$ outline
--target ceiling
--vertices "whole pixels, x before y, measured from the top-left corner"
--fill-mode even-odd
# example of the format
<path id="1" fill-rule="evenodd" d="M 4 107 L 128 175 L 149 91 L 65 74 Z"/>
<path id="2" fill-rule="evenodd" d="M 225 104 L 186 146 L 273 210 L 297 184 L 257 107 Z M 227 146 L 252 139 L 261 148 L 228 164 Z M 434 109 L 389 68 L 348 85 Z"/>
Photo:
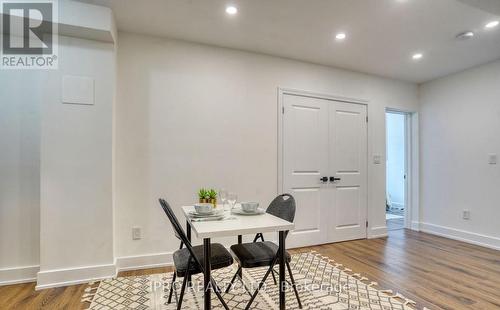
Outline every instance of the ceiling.
<path id="1" fill-rule="evenodd" d="M 500 26 L 489 30 L 483 28 L 488 21 L 500 19 L 500 0 L 209 0 L 81 0 L 87 2 L 112 7 L 120 31 L 179 39 L 268 54 L 419 83 L 424 82 L 500 58 Z M 456 34 L 471 29 L 477 33 L 473 39 L 465 41 L 455 39 Z M 236 6 L 239 12 L 232 17 L 224 12 L 228 4 Z M 347 39 L 341 42 L 335 41 L 335 34 L 340 31 L 347 33 Z M 424 54 L 423 58 L 415 62 L 411 56 L 418 51 Z"/>

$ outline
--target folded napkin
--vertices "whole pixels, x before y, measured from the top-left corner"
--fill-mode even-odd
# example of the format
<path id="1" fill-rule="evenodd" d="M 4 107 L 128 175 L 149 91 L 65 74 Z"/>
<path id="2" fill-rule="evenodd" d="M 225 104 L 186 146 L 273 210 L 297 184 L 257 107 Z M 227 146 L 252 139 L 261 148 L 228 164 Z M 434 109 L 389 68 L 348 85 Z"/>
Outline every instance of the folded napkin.
<path id="1" fill-rule="evenodd" d="M 208 218 L 191 218 L 191 222 L 198 222 L 213 221 L 217 221 L 228 220 L 237 219 L 234 217 L 210 217 Z"/>

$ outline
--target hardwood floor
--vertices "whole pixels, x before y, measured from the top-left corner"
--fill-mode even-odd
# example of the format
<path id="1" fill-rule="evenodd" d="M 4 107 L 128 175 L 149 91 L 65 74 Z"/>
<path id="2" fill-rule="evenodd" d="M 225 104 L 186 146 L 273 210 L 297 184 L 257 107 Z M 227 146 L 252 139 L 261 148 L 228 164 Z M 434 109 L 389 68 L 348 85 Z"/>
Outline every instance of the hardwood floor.
<path id="1" fill-rule="evenodd" d="M 400 219 L 392 219 L 386 220 L 386 224 L 387 228 L 389 231 L 401 229 L 404 229 L 404 218 Z"/>
<path id="2" fill-rule="evenodd" d="M 373 280 L 378 282 L 381 288 L 394 290 L 417 302 L 419 309 L 425 306 L 431 309 L 500 309 L 500 251 L 485 248 L 428 234 L 404 230 L 389 231 L 389 237 L 383 239 L 361 240 L 312 247 L 307 249 L 314 250 L 341 263 Z"/>
<path id="3" fill-rule="evenodd" d="M 389 238 L 351 241 L 292 250 L 297 251 L 314 250 L 379 283 L 381 288 L 394 290 L 417 302 L 419 310 L 424 306 L 430 309 L 500 309 L 500 251 L 493 250 L 427 234 L 405 230 L 389 231 Z M 38 291 L 34 291 L 34 283 L 0 287 L 0 309 L 83 309 L 89 306 L 79 303 L 86 285 L 79 285 Z M 121 272 L 119 276 L 129 276 L 165 272 L 172 269 L 168 267 L 136 271 Z"/>

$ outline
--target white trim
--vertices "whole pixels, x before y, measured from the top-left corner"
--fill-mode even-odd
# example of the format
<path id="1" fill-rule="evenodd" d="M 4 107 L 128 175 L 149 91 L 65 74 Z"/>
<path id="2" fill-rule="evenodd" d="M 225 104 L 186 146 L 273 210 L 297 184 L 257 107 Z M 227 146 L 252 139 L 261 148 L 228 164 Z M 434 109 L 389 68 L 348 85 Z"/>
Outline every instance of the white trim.
<path id="1" fill-rule="evenodd" d="M 368 118 L 369 110 L 368 106 L 369 100 L 361 98 L 346 97 L 309 91 L 289 88 L 278 87 L 278 126 L 277 149 L 278 163 L 277 168 L 278 172 L 277 183 L 277 194 L 283 193 L 283 141 L 283 112 L 284 104 L 283 99 L 284 95 L 292 95 L 336 101 L 357 104 L 361 104 L 366 106 L 366 115 Z M 370 168 L 369 164 L 370 142 L 369 127 L 368 123 L 366 127 L 367 133 L 367 149 L 366 159 L 367 163 L 366 170 L 366 193 L 367 191 L 366 200 L 366 218 L 369 224 L 372 223 L 369 210 L 370 206 L 370 202 L 369 198 L 370 192 Z M 366 238 L 370 238 L 371 233 L 369 233 L 370 227 L 366 228 Z M 387 234 L 387 230 L 385 226 L 385 237 Z"/>
<path id="2" fill-rule="evenodd" d="M 277 162 L 277 195 L 283 194 L 283 117 L 284 111 L 283 113 L 284 105 L 283 99 L 284 93 L 284 89 L 278 87 L 278 109 L 277 113 L 278 117 L 277 140 L 277 157 L 278 155 Z"/>
<path id="3" fill-rule="evenodd" d="M 372 227 L 369 231 L 368 229 L 368 234 L 367 238 L 370 239 L 381 238 L 386 237 L 388 236 L 387 227 L 388 226 L 380 226 L 376 227 Z"/>
<path id="4" fill-rule="evenodd" d="M 428 223 L 419 223 L 420 231 L 448 238 L 489 248 L 497 250 L 500 250 L 500 238 L 466 231 L 449 227 L 442 226 Z"/>
<path id="5" fill-rule="evenodd" d="M 412 221 L 411 224 L 411 225 L 410 229 L 416 231 L 420 231 L 420 223 L 416 221 Z"/>
<path id="6" fill-rule="evenodd" d="M 412 139 L 411 138 L 411 114 L 407 113 L 404 113 L 404 162 L 404 173 L 405 177 L 404 182 L 404 206 L 403 204 L 404 212 L 404 228 L 410 228 L 411 224 L 411 209 L 412 211 L 411 200 L 411 172 L 410 170 L 412 157 L 411 156 Z"/>
<path id="7" fill-rule="evenodd" d="M 146 255 L 128 256 L 120 257 L 116 258 L 116 267 L 118 272 L 123 271 L 144 269 L 162 267 L 169 266 L 173 266 L 173 252 L 163 252 L 165 253 L 144 254 Z"/>
<path id="8" fill-rule="evenodd" d="M 410 124 L 411 128 L 410 141 L 410 150 L 409 154 L 410 158 L 410 164 L 407 177 L 408 185 L 408 198 L 407 203 L 408 214 L 407 223 L 411 223 L 409 229 L 420 230 L 417 224 L 417 229 L 415 229 L 413 223 L 416 222 L 420 222 L 420 207 L 419 203 L 420 191 L 420 173 L 419 169 L 420 165 L 419 148 L 420 144 L 419 131 L 419 116 L 418 112 L 410 113 Z"/>
<path id="9" fill-rule="evenodd" d="M 88 266 L 75 268 L 61 269 L 55 270 L 39 271 L 37 277 L 37 284 L 35 288 L 37 290 L 56 287 L 72 285 L 115 277 L 116 275 L 116 269 L 114 264 L 104 265 Z"/>
<path id="10" fill-rule="evenodd" d="M 365 105 L 369 103 L 369 100 L 362 98 L 347 97 L 335 95 L 316 92 L 297 89 L 289 88 L 285 88 L 279 87 L 278 90 L 281 95 L 287 94 L 292 95 L 308 97 L 335 101 L 339 101 L 349 103 L 365 104 Z"/>
<path id="11" fill-rule="evenodd" d="M 0 269 L 0 286 L 32 282 L 36 282 L 36 277 L 39 270 L 39 265 L 33 266 L 26 266 Z"/>

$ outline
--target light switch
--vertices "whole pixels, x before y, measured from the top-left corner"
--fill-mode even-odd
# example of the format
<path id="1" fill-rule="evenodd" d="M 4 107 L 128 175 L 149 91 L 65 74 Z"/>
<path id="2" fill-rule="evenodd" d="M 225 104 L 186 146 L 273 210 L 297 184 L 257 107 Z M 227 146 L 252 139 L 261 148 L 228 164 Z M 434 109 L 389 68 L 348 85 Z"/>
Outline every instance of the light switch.
<path id="1" fill-rule="evenodd" d="M 491 165 L 497 164 L 497 154 L 489 154 L 488 156 L 489 160 L 489 164 L 493 164 Z"/>
<path id="2" fill-rule="evenodd" d="M 470 220 L 470 211 L 468 210 L 463 210 L 463 212 L 462 216 L 464 220 Z"/>
<path id="3" fill-rule="evenodd" d="M 135 240 L 140 240 L 142 238 L 141 229 L 140 227 L 132 227 L 132 239 Z"/>
<path id="4" fill-rule="evenodd" d="M 381 164 L 381 155 L 374 155 L 373 158 L 373 163 L 376 164 Z"/>
<path id="5" fill-rule="evenodd" d="M 79 76 L 63 76 L 62 87 L 62 102 L 68 104 L 73 104 L 94 105 L 94 79 L 89 77 Z"/>

